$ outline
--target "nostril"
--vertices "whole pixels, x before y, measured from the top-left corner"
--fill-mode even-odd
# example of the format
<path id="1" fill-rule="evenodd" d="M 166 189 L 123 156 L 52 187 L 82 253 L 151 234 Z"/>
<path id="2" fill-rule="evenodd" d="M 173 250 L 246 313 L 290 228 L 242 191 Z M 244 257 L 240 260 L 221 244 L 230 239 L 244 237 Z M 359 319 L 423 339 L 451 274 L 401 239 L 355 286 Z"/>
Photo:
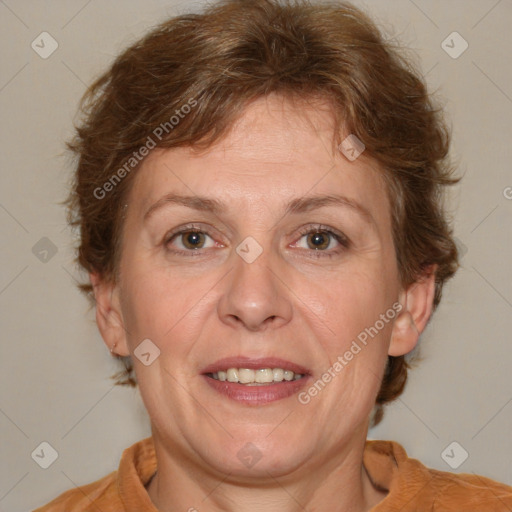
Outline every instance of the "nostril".
<path id="1" fill-rule="evenodd" d="M 265 321 L 264 324 L 273 322 L 276 318 L 276 315 L 271 315 L 273 316 L 269 316 Z"/>

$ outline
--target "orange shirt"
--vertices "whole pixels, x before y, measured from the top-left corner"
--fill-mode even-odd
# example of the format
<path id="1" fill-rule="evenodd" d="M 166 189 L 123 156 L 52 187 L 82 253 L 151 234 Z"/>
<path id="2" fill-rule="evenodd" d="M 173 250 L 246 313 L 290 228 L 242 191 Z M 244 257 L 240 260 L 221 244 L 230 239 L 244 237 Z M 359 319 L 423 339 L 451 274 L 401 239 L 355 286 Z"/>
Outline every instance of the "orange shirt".
<path id="1" fill-rule="evenodd" d="M 418 461 L 408 457 L 404 449 L 398 443 L 389 441 L 367 441 L 364 454 L 364 465 L 373 482 L 380 487 L 389 490 L 388 496 L 370 511 L 372 512 L 512 512 L 512 487 L 494 481 L 474 474 L 455 474 L 429 469 Z M 97 510 L 104 512 L 158 512 L 144 487 L 156 470 L 157 464 L 152 438 L 150 437 L 135 444 L 123 452 L 118 470 L 91 484 L 67 491 L 45 506 L 39 508 L 33 512 L 83 512 Z"/>

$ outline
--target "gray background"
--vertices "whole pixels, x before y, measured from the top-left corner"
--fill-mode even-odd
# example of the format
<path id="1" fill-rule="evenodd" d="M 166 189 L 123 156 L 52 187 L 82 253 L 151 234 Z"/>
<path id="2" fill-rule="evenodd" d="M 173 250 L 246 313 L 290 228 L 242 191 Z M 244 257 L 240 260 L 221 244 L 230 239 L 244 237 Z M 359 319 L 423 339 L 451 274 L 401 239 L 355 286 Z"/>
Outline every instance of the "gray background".
<path id="1" fill-rule="evenodd" d="M 1 75 L 0 80 L 1 135 L 0 214 L 2 263 L 0 271 L 1 345 L 1 371 L 0 422 L 2 452 L 0 476 L 0 509 L 14 512 L 31 510 L 70 488 L 93 481 L 116 469 L 122 450 L 150 433 L 148 421 L 137 390 L 114 387 L 108 377 L 118 368 L 97 332 L 92 311 L 74 286 L 79 274 L 73 263 L 73 238 L 66 226 L 63 208 L 58 203 L 64 199 L 71 166 L 62 142 L 70 137 L 78 101 L 87 85 L 125 47 L 166 16 L 198 9 L 200 2 L 124 0 L 24 1 L 0 0 Z M 458 276 L 446 287 L 444 299 L 421 341 L 422 364 L 412 372 L 405 394 L 388 409 L 383 424 L 370 432 L 369 437 L 400 441 L 411 456 L 434 468 L 451 471 L 441 454 L 453 440 L 461 445 L 447 451 L 451 464 L 459 463 L 466 449 L 470 457 L 453 471 L 481 474 L 512 485 L 512 407 L 510 334 L 512 327 L 512 236 L 512 175 L 510 171 L 512 123 L 512 35 L 512 4 L 511 0 L 389 1 L 355 1 L 369 10 L 385 30 L 416 51 L 430 87 L 439 91 L 454 129 L 453 155 L 466 177 L 451 196 L 457 236 L 464 255 Z M 58 452 L 58 457 L 48 469 L 42 469 L 30 455 L 45 440 Z M 440 45 L 455 30 L 470 44 L 467 50 L 454 60 Z M 60 45 L 48 59 L 41 58 L 30 46 L 46 30 Z M 456 52 L 460 42 L 448 40 Z"/>

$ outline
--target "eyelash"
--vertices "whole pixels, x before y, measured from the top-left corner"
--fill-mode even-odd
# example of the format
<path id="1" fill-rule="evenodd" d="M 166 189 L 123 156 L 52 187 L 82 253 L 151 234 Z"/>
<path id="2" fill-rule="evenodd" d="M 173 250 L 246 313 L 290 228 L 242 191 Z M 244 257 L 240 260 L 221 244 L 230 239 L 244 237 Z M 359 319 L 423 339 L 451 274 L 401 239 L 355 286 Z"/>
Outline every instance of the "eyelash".
<path id="1" fill-rule="evenodd" d="M 328 252 L 324 250 L 304 249 L 303 250 L 310 252 L 312 257 L 318 258 L 325 257 L 331 258 L 341 253 L 345 250 L 349 248 L 350 244 L 349 240 L 341 233 L 336 231 L 329 227 L 324 225 L 312 225 L 301 228 L 299 231 L 299 239 L 306 235 L 313 233 L 320 233 L 329 235 L 337 241 L 343 248 Z M 183 234 L 192 233 L 201 233 L 211 237 L 208 232 L 194 225 L 187 225 L 177 231 L 172 232 L 167 235 L 164 240 L 164 244 L 166 247 L 176 238 Z M 202 249 L 182 251 L 184 250 L 169 249 L 170 252 L 188 257 L 199 256 L 203 255 Z"/>
<path id="2" fill-rule="evenodd" d="M 337 241 L 341 247 L 336 250 L 331 250 L 328 252 L 324 250 L 303 249 L 311 253 L 311 256 L 316 258 L 327 257 L 331 258 L 338 255 L 348 249 L 350 244 L 346 236 L 339 232 L 335 231 L 330 227 L 323 225 L 311 225 L 301 228 L 299 231 L 300 238 L 299 239 L 308 234 L 315 233 L 320 233 L 329 235 Z"/>

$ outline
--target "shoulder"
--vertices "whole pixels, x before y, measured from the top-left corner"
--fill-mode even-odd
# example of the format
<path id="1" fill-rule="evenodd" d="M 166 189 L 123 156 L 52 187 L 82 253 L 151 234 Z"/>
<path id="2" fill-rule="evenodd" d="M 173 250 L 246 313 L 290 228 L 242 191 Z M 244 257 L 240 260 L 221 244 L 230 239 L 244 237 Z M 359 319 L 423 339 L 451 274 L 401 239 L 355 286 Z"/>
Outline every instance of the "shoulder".
<path id="1" fill-rule="evenodd" d="M 89 510 L 92 504 L 104 512 L 108 512 L 115 510 L 110 508 L 115 502 L 117 470 L 100 479 L 87 485 L 68 490 L 44 506 L 36 509 L 32 512 L 80 512 Z"/>
<path id="2" fill-rule="evenodd" d="M 466 506 L 471 510 L 477 509 L 468 507 L 477 507 L 480 512 L 492 511 L 500 511 L 507 512 L 512 510 L 512 487 L 480 475 L 463 473 L 457 474 L 429 469 L 435 494 L 436 511 L 444 512 L 459 511 L 461 506 Z"/>
<path id="3" fill-rule="evenodd" d="M 84 512 L 94 510 L 104 512 L 120 512 L 126 509 L 125 503 L 130 503 L 135 510 L 151 510 L 151 504 L 144 486 L 154 473 L 157 465 L 156 456 L 152 437 L 141 440 L 123 451 L 118 470 L 92 483 L 66 491 L 49 503 L 32 512 Z"/>
<path id="4" fill-rule="evenodd" d="M 457 474 L 428 468 L 419 461 L 409 457 L 401 445 L 392 441 L 367 441 L 364 458 L 364 462 L 369 474 L 376 485 L 388 491 L 388 495 L 374 510 L 378 512 L 397 509 L 403 512 L 425 510 L 436 512 L 452 512 L 464 510 L 477 510 L 481 512 L 507 512 L 512 510 L 512 487 L 480 475 L 465 473 Z"/>

